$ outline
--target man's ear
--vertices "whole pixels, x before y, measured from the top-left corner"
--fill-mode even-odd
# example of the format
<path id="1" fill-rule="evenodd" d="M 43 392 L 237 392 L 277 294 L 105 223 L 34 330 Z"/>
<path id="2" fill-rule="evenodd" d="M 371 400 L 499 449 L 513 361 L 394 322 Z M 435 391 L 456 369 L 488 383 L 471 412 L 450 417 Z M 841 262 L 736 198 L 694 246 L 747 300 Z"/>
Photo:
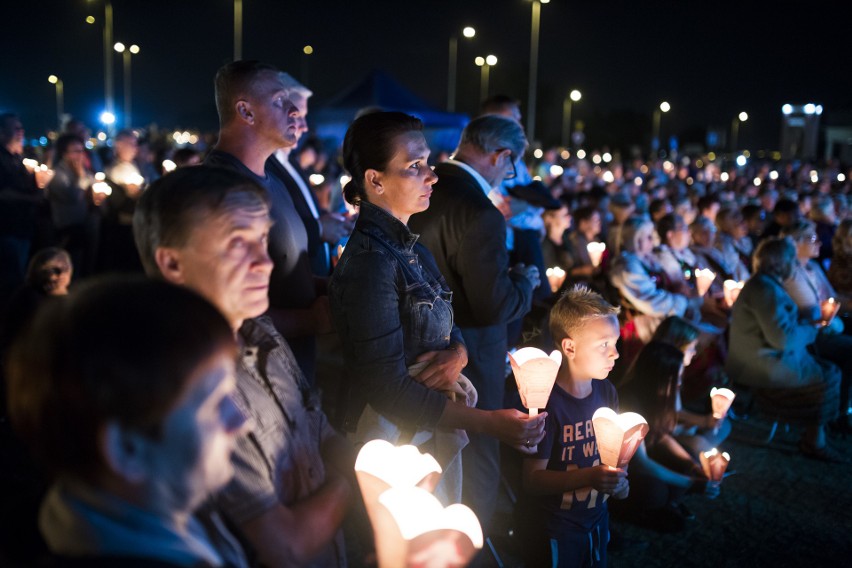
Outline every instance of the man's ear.
<path id="1" fill-rule="evenodd" d="M 573 339 L 569 337 L 565 337 L 567 338 L 563 338 L 560 344 L 563 352 L 569 359 L 573 359 L 576 356 L 575 343 Z"/>
<path id="2" fill-rule="evenodd" d="M 178 250 L 168 247 L 158 247 L 155 251 L 155 261 L 164 279 L 169 282 L 175 284 L 184 284 L 183 265 L 181 261 L 181 256 Z"/>
<path id="3" fill-rule="evenodd" d="M 99 439 L 100 450 L 105 463 L 112 473 L 134 484 L 144 481 L 148 476 L 148 469 L 145 457 L 146 453 L 146 442 L 140 434 L 128 431 L 115 421 L 110 421 L 101 428 Z"/>
<path id="4" fill-rule="evenodd" d="M 253 111 L 251 105 L 248 101 L 244 100 L 238 100 L 235 106 L 237 116 L 245 122 L 251 125 L 254 124 L 254 120 Z"/>

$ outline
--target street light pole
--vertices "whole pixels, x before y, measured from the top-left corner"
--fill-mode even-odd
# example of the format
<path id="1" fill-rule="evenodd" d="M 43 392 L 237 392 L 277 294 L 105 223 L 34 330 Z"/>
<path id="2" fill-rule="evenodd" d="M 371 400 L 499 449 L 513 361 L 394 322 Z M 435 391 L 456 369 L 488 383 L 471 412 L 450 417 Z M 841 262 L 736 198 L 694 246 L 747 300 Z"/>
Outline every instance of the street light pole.
<path id="1" fill-rule="evenodd" d="M 732 124 L 731 131 L 732 129 L 731 142 L 731 148 L 730 148 L 732 155 L 736 154 L 737 150 L 737 141 L 739 130 L 739 126 L 740 122 L 745 122 L 748 118 L 748 114 L 745 112 L 740 112 L 739 115 L 732 120 Z"/>
<path id="2" fill-rule="evenodd" d="M 534 141 L 535 125 L 536 101 L 538 52 L 540 25 L 540 16 L 541 4 L 547 3 L 551 0 L 532 0 L 531 46 L 530 49 L 530 64 L 527 119 L 527 137 L 530 142 Z"/>
<path id="3" fill-rule="evenodd" d="M 458 51 L 458 37 L 452 36 L 449 40 L 448 86 L 447 101 L 447 108 L 449 112 L 455 112 L 456 90 Z M 465 27 L 462 32 L 463 36 L 469 39 L 475 37 L 475 29 L 471 27 Z"/>
<path id="4" fill-rule="evenodd" d="M 48 79 L 50 83 L 55 85 L 58 127 L 61 129 L 64 112 L 64 85 L 62 80 L 55 75 L 50 75 Z"/>
<path id="5" fill-rule="evenodd" d="M 582 95 L 579 91 L 575 89 L 570 92 L 565 98 L 563 104 L 563 118 L 562 141 L 563 148 L 569 148 L 571 143 L 571 121 L 572 103 L 580 100 Z"/>
<path id="6" fill-rule="evenodd" d="M 242 30 L 243 26 L 242 7 L 242 0 L 234 0 L 234 61 L 242 60 Z"/>
<path id="7" fill-rule="evenodd" d="M 659 108 L 654 110 L 653 117 L 652 142 L 652 150 L 655 154 L 659 150 L 660 146 L 660 139 L 659 141 L 660 133 L 661 119 L 662 113 L 668 112 L 670 110 L 670 106 L 668 102 L 664 101 L 657 107 Z"/>
<path id="8" fill-rule="evenodd" d="M 480 57 L 475 57 L 475 64 L 481 68 L 480 102 L 488 97 L 490 68 L 497 64 L 497 57 L 493 55 L 489 55 L 484 58 Z"/>
<path id="9" fill-rule="evenodd" d="M 114 45 L 115 51 L 123 54 L 124 104 L 124 124 L 126 128 L 132 128 L 131 79 L 131 55 L 139 54 L 140 48 L 134 44 L 126 48 L 123 43 L 119 42 Z"/>
<path id="10" fill-rule="evenodd" d="M 113 72 L 113 57 L 112 53 L 113 45 L 113 10 L 111 0 L 106 0 L 105 5 L 104 40 L 105 62 L 105 101 L 106 111 L 114 114 L 114 102 L 113 95 L 114 91 Z"/>

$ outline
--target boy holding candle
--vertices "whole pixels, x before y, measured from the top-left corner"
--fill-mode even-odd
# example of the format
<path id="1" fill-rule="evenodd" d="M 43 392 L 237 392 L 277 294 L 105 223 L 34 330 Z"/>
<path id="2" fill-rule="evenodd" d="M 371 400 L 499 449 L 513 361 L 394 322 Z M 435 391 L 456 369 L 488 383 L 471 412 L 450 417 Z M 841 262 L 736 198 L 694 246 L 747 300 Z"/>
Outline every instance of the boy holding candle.
<path id="1" fill-rule="evenodd" d="M 524 460 L 522 475 L 524 494 L 518 511 L 526 518 L 520 526 L 529 530 L 529 538 L 524 538 L 529 565 L 576 566 L 605 566 L 609 534 L 608 515 L 606 501 L 608 497 L 625 498 L 629 489 L 626 471 L 602 465 L 592 422 L 594 411 L 605 406 L 617 410 L 618 400 L 614 386 L 606 379 L 618 357 L 616 343 L 619 337 L 618 307 L 611 306 L 597 293 L 582 285 L 576 285 L 565 293 L 550 311 L 550 331 L 562 355 L 562 363 L 546 409 L 548 414 L 545 437 L 538 445 L 538 453 Z"/>

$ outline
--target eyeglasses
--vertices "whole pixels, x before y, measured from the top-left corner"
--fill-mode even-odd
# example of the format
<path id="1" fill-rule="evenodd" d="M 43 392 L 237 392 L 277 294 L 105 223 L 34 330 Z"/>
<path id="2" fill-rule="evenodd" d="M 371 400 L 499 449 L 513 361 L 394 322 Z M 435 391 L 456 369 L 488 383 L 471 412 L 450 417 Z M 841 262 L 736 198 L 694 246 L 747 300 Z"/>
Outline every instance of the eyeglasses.
<path id="1" fill-rule="evenodd" d="M 805 235 L 800 238 L 800 242 L 804 244 L 813 244 L 817 242 L 818 238 L 816 234 L 812 234 L 810 235 Z"/>
<path id="2" fill-rule="evenodd" d="M 515 157 L 513 152 L 508 148 L 497 148 L 496 152 L 500 153 L 504 151 L 509 150 L 509 157 L 512 168 L 511 172 L 506 172 L 504 179 L 509 180 L 513 179 L 517 177 L 517 170 Z"/>

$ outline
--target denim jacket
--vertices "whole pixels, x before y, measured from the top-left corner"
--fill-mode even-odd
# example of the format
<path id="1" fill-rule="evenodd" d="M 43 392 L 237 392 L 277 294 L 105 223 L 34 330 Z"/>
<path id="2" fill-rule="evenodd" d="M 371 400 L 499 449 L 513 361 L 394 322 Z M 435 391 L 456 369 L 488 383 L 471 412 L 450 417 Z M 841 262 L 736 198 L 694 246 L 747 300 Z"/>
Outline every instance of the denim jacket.
<path id="1" fill-rule="evenodd" d="M 451 344 L 464 344 L 460 331 L 454 324 L 450 292 L 430 252 L 417 242 L 418 236 L 410 231 L 407 226 L 382 209 L 362 201 L 358 221 L 330 280 L 329 292 L 334 322 L 343 344 L 350 391 L 345 425 L 347 429 L 354 427 L 365 404 L 369 403 L 378 412 L 408 428 L 427 429 L 435 426 L 442 413 L 447 400 L 445 396 L 416 382 L 406 370 L 424 352 L 447 349 Z"/>

